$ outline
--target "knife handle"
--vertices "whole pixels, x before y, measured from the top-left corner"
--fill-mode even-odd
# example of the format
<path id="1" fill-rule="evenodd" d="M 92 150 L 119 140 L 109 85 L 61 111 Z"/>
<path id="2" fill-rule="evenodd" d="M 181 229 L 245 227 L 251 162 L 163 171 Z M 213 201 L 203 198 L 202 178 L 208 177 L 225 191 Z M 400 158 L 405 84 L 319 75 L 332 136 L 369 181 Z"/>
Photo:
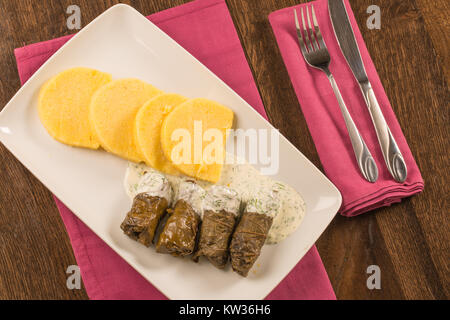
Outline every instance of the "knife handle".
<path id="1" fill-rule="evenodd" d="M 395 140 L 383 115 L 380 107 L 371 85 L 368 81 L 367 83 L 361 84 L 361 88 L 367 104 L 375 129 L 382 151 L 386 164 L 390 173 L 397 182 L 404 182 L 407 177 L 407 167 L 401 152 Z"/>
<path id="2" fill-rule="evenodd" d="M 378 169 L 376 164 L 371 154 L 357 128 L 350 114 L 340 93 L 339 89 L 335 80 L 333 76 L 328 69 L 324 69 L 330 82 L 332 87 L 339 104 L 350 138 L 351 142 L 356 158 L 359 168 L 361 172 L 366 180 L 373 183 L 377 181 L 378 177 Z"/>

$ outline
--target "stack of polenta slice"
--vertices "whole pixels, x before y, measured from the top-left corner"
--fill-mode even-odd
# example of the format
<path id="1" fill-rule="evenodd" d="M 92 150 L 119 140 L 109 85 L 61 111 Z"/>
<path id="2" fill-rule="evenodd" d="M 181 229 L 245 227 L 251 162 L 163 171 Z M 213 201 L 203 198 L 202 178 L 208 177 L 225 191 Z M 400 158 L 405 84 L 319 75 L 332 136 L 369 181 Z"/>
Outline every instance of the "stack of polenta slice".
<path id="1" fill-rule="evenodd" d="M 137 79 L 126 79 L 112 80 L 111 75 L 92 69 L 79 67 L 64 71 L 55 76 L 44 84 L 39 95 L 38 110 L 41 121 L 48 132 L 53 138 L 68 145 L 96 149 L 100 148 L 131 161 L 144 163 L 167 174 L 176 175 L 184 174 L 191 177 L 215 183 L 219 180 L 223 164 L 227 130 L 232 128 L 234 114 L 227 107 L 206 99 L 188 99 L 180 95 L 165 93 L 153 86 Z M 216 142 L 222 148 L 211 149 L 212 143 L 204 143 L 203 140 Z M 214 155 L 214 161 L 203 155 L 207 152 Z"/>

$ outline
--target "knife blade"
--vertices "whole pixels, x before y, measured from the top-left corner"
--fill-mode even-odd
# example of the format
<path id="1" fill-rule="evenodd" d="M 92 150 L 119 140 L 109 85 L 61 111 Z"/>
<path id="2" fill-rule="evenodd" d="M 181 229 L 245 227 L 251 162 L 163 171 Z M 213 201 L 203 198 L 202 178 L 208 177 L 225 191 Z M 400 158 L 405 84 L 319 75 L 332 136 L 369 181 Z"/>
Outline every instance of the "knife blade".
<path id="1" fill-rule="evenodd" d="M 366 72 L 359 49 L 343 0 L 328 0 L 329 13 L 336 37 L 342 52 L 356 79 L 359 84 L 373 122 L 377 136 L 388 170 L 397 182 L 404 182 L 407 177 L 407 168 L 402 154 L 396 142 L 384 117 Z"/>

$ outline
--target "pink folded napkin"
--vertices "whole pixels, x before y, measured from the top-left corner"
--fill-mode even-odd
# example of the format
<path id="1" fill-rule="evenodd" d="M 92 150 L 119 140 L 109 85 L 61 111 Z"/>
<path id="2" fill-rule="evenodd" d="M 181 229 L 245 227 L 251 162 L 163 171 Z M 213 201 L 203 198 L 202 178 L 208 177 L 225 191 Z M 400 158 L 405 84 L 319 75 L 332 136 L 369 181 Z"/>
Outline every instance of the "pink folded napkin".
<path id="1" fill-rule="evenodd" d="M 267 117 L 238 37 L 224 0 L 197 0 L 184 5 L 151 15 L 149 19 L 213 71 L 260 113 Z M 165 299 L 166 297 L 134 270 L 87 227 L 62 203 L 55 198 L 56 203 L 68 232 L 77 262 L 80 268 L 86 291 L 91 299 Z M 268 295 L 266 299 L 335 299 L 335 295 L 315 245 L 281 283 Z M 55 52 L 72 36 L 67 36 L 58 39 L 30 45 L 15 50 L 17 64 L 22 84 Z"/>
<path id="2" fill-rule="evenodd" d="M 403 183 L 397 183 L 390 175 L 385 164 L 384 160 L 369 113 L 358 85 L 338 45 L 330 19 L 326 0 L 319 0 L 313 2 L 319 25 L 331 56 L 330 69 L 336 80 L 348 108 L 359 130 L 378 165 L 379 171 L 379 180 L 373 184 L 364 180 L 357 165 L 347 130 L 336 99 L 328 80 L 323 72 L 308 66 L 300 51 L 296 34 L 293 9 L 301 6 L 287 8 L 271 13 L 269 17 L 277 42 L 306 120 L 326 175 L 339 189 L 343 197 L 343 204 L 339 213 L 345 216 L 354 216 L 384 206 L 388 206 L 423 190 L 424 184 L 422 177 L 388 99 L 366 47 L 348 1 L 345 2 L 350 19 L 367 72 L 383 113 L 404 157 L 408 170 L 408 179 Z"/>

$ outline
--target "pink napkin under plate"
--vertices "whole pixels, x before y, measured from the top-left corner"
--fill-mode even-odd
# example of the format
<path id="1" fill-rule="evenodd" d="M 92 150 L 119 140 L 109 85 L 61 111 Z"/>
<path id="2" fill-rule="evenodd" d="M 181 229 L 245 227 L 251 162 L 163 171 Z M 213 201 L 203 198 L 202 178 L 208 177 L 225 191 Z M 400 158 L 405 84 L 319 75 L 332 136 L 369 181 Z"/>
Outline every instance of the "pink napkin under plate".
<path id="1" fill-rule="evenodd" d="M 228 10 L 224 0 L 198 0 L 151 15 L 149 19 L 198 59 L 223 80 L 260 113 L 267 118 L 251 72 Z M 165 299 L 166 297 L 140 275 L 100 239 L 61 202 L 55 198 L 56 203 L 67 230 L 83 280 L 88 296 L 92 299 Z M 268 295 L 266 299 L 335 299 L 335 295 L 315 245 L 276 288 Z M 15 50 L 16 59 L 20 78 L 23 83 L 53 54 L 72 36 L 66 36 L 61 38 L 34 44 Z"/>
<path id="2" fill-rule="evenodd" d="M 334 76 L 349 110 L 379 168 L 379 180 L 373 184 L 364 180 L 358 168 L 345 124 L 336 99 L 328 80 L 322 71 L 309 67 L 305 61 L 299 48 L 294 21 L 294 8 L 299 10 L 303 5 L 281 9 L 270 14 L 269 19 L 285 64 L 326 175 L 336 186 L 342 194 L 343 202 L 340 213 L 350 217 L 399 202 L 404 198 L 421 192 L 424 187 L 424 182 L 386 94 L 365 44 L 348 1 L 344 0 L 368 76 L 387 122 L 403 154 L 408 170 L 408 179 L 403 183 L 395 182 L 387 170 L 371 119 L 359 87 L 338 45 L 329 15 L 327 0 L 310 2 L 314 7 L 320 28 L 331 56 L 330 69 Z"/>

